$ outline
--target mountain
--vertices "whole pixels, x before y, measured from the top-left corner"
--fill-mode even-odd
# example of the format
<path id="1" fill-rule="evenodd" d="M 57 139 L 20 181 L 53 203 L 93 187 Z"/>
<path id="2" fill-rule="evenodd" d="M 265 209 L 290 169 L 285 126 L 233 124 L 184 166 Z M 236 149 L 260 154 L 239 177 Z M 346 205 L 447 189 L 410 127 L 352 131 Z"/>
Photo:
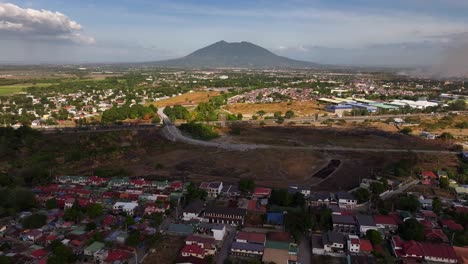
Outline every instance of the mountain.
<path id="1" fill-rule="evenodd" d="M 264 48 L 248 42 L 237 42 L 229 43 L 225 41 L 220 41 L 198 50 L 184 57 L 176 59 L 154 62 L 150 64 L 163 67 L 188 68 L 317 68 L 322 66 L 315 63 L 290 59 L 289 58 L 277 55 Z"/>

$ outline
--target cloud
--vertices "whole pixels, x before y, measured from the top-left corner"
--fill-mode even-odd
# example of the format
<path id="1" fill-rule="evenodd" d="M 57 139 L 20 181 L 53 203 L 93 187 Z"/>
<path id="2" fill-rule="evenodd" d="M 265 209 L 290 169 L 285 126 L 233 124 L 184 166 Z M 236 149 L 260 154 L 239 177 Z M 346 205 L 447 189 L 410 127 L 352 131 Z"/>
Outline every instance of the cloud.
<path id="1" fill-rule="evenodd" d="M 60 41 L 68 41 L 79 44 L 95 44 L 95 39 L 87 35 L 83 34 L 82 26 L 65 15 L 59 12 L 55 12 L 43 9 L 39 10 L 27 8 L 22 8 L 16 5 L 9 3 L 0 3 L 0 31 L 2 35 L 8 34 L 13 37 L 20 38 L 31 38 Z"/>

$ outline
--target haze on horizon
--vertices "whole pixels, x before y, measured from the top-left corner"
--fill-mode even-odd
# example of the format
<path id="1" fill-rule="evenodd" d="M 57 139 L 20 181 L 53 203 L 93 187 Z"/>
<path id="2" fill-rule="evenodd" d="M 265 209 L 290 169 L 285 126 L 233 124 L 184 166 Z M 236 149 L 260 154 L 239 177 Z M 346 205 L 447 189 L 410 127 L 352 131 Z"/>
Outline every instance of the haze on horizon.
<path id="1" fill-rule="evenodd" d="M 27 1 L 0 1 L 0 63 L 63 63 L 155 61 L 180 57 L 220 40 L 231 42 L 248 41 L 266 48 L 279 55 L 301 60 L 327 64 L 379 66 L 435 66 L 443 68 L 448 58 L 457 58 L 457 65 L 465 68 L 468 54 L 468 2 L 464 0 L 351 0 L 347 1 L 331 0 L 247 1 L 217 1 L 211 0 L 189 1 L 149 0 L 93 1 L 89 0 L 73 1 L 47 0 Z"/>

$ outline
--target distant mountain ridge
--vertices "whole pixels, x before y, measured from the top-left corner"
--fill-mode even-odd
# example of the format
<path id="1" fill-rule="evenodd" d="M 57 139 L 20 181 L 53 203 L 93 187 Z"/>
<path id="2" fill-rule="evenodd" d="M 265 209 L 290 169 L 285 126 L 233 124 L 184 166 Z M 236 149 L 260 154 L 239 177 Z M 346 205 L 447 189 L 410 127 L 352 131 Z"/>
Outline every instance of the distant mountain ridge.
<path id="1" fill-rule="evenodd" d="M 220 41 L 198 50 L 184 57 L 176 59 L 160 61 L 150 63 L 153 65 L 164 67 L 187 68 L 318 68 L 322 65 L 314 63 L 290 59 L 290 58 L 279 56 L 264 48 L 249 42 L 237 42 L 229 43 L 225 41 Z"/>

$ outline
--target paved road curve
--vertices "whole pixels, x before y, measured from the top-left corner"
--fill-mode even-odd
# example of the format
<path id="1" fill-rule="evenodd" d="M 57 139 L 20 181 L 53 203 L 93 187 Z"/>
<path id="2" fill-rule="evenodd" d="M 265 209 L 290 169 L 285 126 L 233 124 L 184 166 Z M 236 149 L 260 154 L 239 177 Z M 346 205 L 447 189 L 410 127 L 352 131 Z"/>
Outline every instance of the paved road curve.
<path id="1" fill-rule="evenodd" d="M 159 108 L 158 112 L 165 125 L 162 129 L 163 136 L 169 140 L 176 142 L 183 142 L 189 144 L 210 147 L 214 147 L 229 150 L 244 151 L 256 149 L 293 149 L 304 150 L 327 151 L 342 151 L 365 152 L 376 152 L 399 153 L 415 152 L 416 153 L 441 154 L 458 154 L 458 152 L 450 151 L 433 150 L 415 149 L 402 149 L 380 148 L 358 148 L 348 147 L 326 146 L 298 146 L 300 147 L 292 146 L 281 146 L 257 144 L 241 144 L 211 142 L 193 139 L 185 136 L 180 131 L 163 112 L 164 108 Z"/>

